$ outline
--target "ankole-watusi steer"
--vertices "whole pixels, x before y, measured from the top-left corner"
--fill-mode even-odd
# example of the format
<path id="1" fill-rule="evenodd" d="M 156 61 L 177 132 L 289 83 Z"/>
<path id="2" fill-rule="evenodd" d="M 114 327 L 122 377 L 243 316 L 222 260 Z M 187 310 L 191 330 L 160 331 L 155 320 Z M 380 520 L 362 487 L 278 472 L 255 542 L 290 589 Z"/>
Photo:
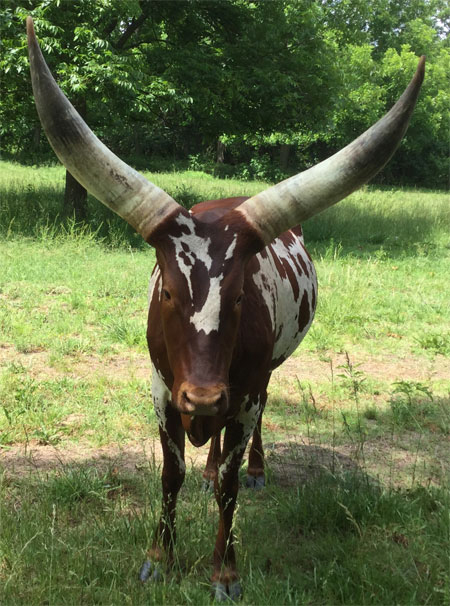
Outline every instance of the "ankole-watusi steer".
<path id="1" fill-rule="evenodd" d="M 396 104 L 382 119 L 345 148 L 323 162 L 248 199 L 237 198 L 204 202 L 189 212 L 113 154 L 95 136 L 57 86 L 43 58 L 34 33 L 33 22 L 28 18 L 27 26 L 33 90 L 40 119 L 52 147 L 63 164 L 87 190 L 131 224 L 156 251 L 157 265 L 151 279 L 147 337 L 153 368 L 152 390 L 164 456 L 162 479 L 163 500 L 161 517 L 148 558 L 140 570 L 141 581 L 162 579 L 162 566 L 171 564 L 175 533 L 175 512 L 177 497 L 185 475 L 184 448 L 185 434 L 196 447 L 212 440 L 204 477 L 213 484 L 220 514 L 218 533 L 213 555 L 212 587 L 217 599 L 238 598 L 242 592 L 237 572 L 232 531 L 233 516 L 238 490 L 238 472 L 249 437 L 253 436 L 248 469 L 248 485 L 258 488 L 264 485 L 264 467 L 260 425 L 271 372 L 292 353 L 308 331 L 315 312 L 317 288 L 315 269 L 305 248 L 300 223 L 342 199 L 372 178 L 388 161 L 405 133 L 424 75 L 424 57 L 420 61 L 415 76 Z M 222 446 L 220 435 L 225 430 Z"/>

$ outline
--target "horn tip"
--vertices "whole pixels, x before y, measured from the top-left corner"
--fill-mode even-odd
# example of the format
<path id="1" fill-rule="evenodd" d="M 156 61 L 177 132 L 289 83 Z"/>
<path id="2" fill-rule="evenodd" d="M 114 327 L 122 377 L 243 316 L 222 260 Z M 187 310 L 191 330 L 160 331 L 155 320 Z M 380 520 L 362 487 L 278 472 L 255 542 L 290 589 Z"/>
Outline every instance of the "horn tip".
<path id="1" fill-rule="evenodd" d="M 419 60 L 418 66 L 416 72 L 416 78 L 420 80 L 420 82 L 422 82 L 424 77 L 425 71 L 426 56 L 422 55 Z"/>
<path id="2" fill-rule="evenodd" d="M 27 36 L 34 36 L 35 34 L 33 20 L 31 16 L 28 16 L 26 19 Z"/>

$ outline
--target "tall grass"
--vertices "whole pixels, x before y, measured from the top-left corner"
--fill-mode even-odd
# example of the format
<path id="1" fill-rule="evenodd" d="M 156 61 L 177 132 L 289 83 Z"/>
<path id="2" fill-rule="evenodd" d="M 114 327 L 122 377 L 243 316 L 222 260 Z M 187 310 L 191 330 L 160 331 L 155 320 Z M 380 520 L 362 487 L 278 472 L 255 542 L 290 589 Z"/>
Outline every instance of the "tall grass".
<path id="1" fill-rule="evenodd" d="M 0 233 L 3 237 L 26 236 L 39 239 L 43 236 L 62 234 L 73 229 L 73 219 L 63 209 L 64 183 L 65 173 L 63 167 L 25 167 L 12 163 L 0 161 Z M 203 200 L 244 195 L 254 195 L 266 185 L 256 182 L 242 182 L 234 180 L 220 180 L 201 172 L 185 171 L 181 177 L 176 173 L 143 173 L 153 182 L 164 189 L 180 203 L 188 208 Z M 119 217 L 106 208 L 95 199 L 89 196 L 87 224 L 98 239 L 113 247 L 117 247 L 130 245 L 142 249 L 145 245 L 140 237 Z"/>
<path id="2" fill-rule="evenodd" d="M 244 586 L 244 604 L 448 604 L 448 449 L 450 380 L 443 370 L 450 354 L 450 311 L 447 298 L 450 263 L 448 199 L 444 193 L 364 190 L 307 223 L 304 231 L 319 274 L 319 308 L 312 328 L 299 352 L 295 372 L 273 376 L 263 427 L 269 485 L 257 495 L 241 489 L 236 524 L 238 563 Z M 160 461 L 149 453 L 149 439 L 158 435 L 151 401 L 145 331 L 148 280 L 155 256 L 126 225 L 95 201 L 90 199 L 88 223 L 80 225 L 61 213 L 64 171 L 59 166 L 33 170 L 1 162 L 0 195 L 0 604 L 210 604 L 210 565 L 218 514 L 212 497 L 201 491 L 201 469 L 191 464 L 178 506 L 178 543 L 175 568 L 160 584 L 140 586 L 136 576 L 160 513 Z M 218 180 L 200 173 L 150 175 L 155 182 L 188 206 L 202 199 L 256 193 L 265 184 Z M 41 448 L 62 460 L 46 472 L 17 473 L 21 449 L 30 455 Z M 423 378 L 399 373 L 390 377 L 363 368 L 368 360 L 392 371 L 396 364 L 427 370 Z M 327 368 L 326 377 L 304 380 L 309 366 Z M 81 464 L 63 463 L 64 455 L 78 448 Z"/>
<path id="3" fill-rule="evenodd" d="M 157 522 L 160 491 L 157 470 L 151 467 L 131 475 L 119 474 L 112 467 L 99 471 L 85 467 L 70 467 L 48 477 L 37 476 L 11 481 L 4 474 L 0 486 L 1 557 L 0 598 L 2 604 L 24 603 L 31 604 L 119 604 L 209 604 L 211 600 L 208 580 L 217 516 L 211 495 L 202 492 L 200 473 L 189 472 L 179 500 L 178 538 L 174 569 L 162 583 L 140 585 L 137 580 L 138 569 Z M 446 586 L 446 546 L 444 541 L 448 534 L 448 498 L 442 490 L 417 488 L 407 493 L 388 491 L 352 474 L 337 477 L 323 471 L 320 476 L 299 486 L 282 489 L 273 484 L 260 494 L 244 493 L 235 528 L 239 552 L 239 564 L 244 583 L 244 604 L 444 604 L 448 594 Z"/>

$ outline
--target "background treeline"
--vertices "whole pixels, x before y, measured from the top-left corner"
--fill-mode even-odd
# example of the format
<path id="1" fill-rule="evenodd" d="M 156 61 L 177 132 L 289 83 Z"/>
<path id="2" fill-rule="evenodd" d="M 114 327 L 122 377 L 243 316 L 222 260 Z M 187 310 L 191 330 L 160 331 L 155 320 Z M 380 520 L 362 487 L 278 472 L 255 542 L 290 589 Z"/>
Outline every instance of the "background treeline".
<path id="1" fill-rule="evenodd" d="M 55 160 L 39 124 L 32 98 L 26 51 L 25 17 L 32 14 L 45 57 L 61 87 L 104 142 L 133 165 L 154 170 L 175 164 L 224 176 L 278 180 L 327 157 L 370 126 L 391 106 L 411 78 L 420 55 L 427 54 L 427 73 L 420 100 L 401 151 L 378 178 L 378 182 L 445 188 L 448 175 L 449 79 L 448 6 L 445 0 L 284 0 L 270 1 L 224 0 L 218 1 L 88 0 L 3 0 L 0 7 L 1 39 L 0 55 L 1 91 L 0 128 L 4 158 L 35 163 Z"/>

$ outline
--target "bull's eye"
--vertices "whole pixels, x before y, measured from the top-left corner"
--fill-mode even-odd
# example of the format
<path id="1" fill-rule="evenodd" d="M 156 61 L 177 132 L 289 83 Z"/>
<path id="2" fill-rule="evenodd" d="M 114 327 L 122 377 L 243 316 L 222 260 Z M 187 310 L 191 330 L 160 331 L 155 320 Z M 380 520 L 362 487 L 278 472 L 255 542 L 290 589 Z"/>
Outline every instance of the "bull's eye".
<path id="1" fill-rule="evenodd" d="M 163 290 L 163 295 L 165 300 L 170 300 L 171 298 L 171 296 L 168 290 L 164 289 Z"/>
<path id="2" fill-rule="evenodd" d="M 243 297 L 243 294 L 240 294 L 237 298 L 235 303 L 237 304 L 235 305 L 240 305 L 242 301 Z"/>

